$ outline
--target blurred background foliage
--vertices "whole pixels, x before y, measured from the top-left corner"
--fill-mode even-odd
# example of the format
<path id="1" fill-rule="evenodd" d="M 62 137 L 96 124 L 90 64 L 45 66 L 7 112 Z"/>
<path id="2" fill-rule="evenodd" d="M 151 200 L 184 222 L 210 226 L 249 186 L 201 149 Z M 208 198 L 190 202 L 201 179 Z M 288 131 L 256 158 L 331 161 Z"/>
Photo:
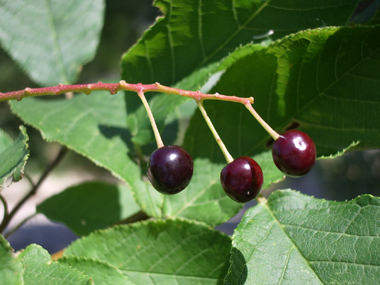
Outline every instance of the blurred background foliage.
<path id="1" fill-rule="evenodd" d="M 100 80 L 110 80 L 116 83 L 120 78 L 120 68 L 121 56 L 133 45 L 149 26 L 153 24 L 156 17 L 160 15 L 160 11 L 156 8 L 152 6 L 152 0 L 107 0 L 106 7 L 105 19 L 100 41 L 95 58 L 88 64 L 84 66 L 77 83 L 85 83 L 96 82 Z M 58 144 L 45 142 L 38 131 L 29 126 L 28 131 L 30 140 L 29 143 L 31 154 L 26 167 L 26 172 L 41 172 L 56 154 L 59 148 Z M 12 91 L 22 89 L 26 87 L 39 87 L 24 74 L 16 63 L 0 48 L 0 88 L 1 92 Z M 19 135 L 19 126 L 23 123 L 17 116 L 12 115 L 7 102 L 0 102 L 0 128 L 5 131 L 14 139 Z M 108 171 L 99 168 L 86 159 L 72 152 L 64 162 L 64 167 L 71 167 L 73 161 L 82 168 L 91 171 L 97 171 L 107 176 Z M 42 101 L 52 99 L 52 97 L 47 98 L 41 97 Z"/>

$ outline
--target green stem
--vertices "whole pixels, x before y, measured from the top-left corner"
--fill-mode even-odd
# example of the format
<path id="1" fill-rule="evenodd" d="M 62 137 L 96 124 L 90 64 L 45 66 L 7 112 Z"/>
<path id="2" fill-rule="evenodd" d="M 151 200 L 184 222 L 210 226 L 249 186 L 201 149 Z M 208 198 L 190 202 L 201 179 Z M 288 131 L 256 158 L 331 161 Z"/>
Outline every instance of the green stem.
<path id="1" fill-rule="evenodd" d="M 36 186 L 35 185 L 31 177 L 26 173 L 24 173 L 24 177 L 28 180 L 32 187 Z"/>
<path id="2" fill-rule="evenodd" d="M 116 223 L 116 224 L 120 225 L 121 224 L 125 224 L 134 223 L 140 221 L 146 220 L 150 218 L 150 216 L 146 215 L 143 211 L 139 211 L 133 215 L 123 220 Z"/>
<path id="3" fill-rule="evenodd" d="M 4 197 L 0 194 L 0 199 L 3 204 L 4 210 L 3 220 L 4 218 L 5 220 L 5 218 L 8 214 L 8 206 L 6 201 Z"/>
<path id="4" fill-rule="evenodd" d="M 163 142 L 162 140 L 157 126 L 150 108 L 148 103 L 145 97 L 144 92 L 141 88 L 138 92 L 138 94 L 145 108 L 149 118 L 150 122 L 152 126 L 155 137 L 157 143 L 157 147 L 160 148 L 164 146 Z"/>
<path id="5" fill-rule="evenodd" d="M 16 226 L 11 230 L 4 235 L 5 238 L 7 238 L 11 235 L 16 231 L 23 225 L 32 218 L 36 216 L 38 214 L 36 213 L 33 214 L 27 217 L 23 220 Z"/>
<path id="6" fill-rule="evenodd" d="M 20 201 L 19 201 L 9 214 L 5 216 L 1 224 L 0 225 L 0 233 L 2 233 L 8 225 L 11 220 L 13 217 L 18 211 L 24 203 L 36 193 L 42 183 L 48 175 L 59 163 L 65 156 L 68 150 L 64 147 L 63 146 L 54 161 L 47 167 L 45 171 L 41 176 L 39 180 L 25 197 Z"/>
<path id="7" fill-rule="evenodd" d="M 280 135 L 269 126 L 260 116 L 255 110 L 251 104 L 247 103 L 246 102 L 245 106 L 255 118 L 269 134 L 274 140 L 277 140 Z"/>
<path id="8" fill-rule="evenodd" d="M 197 104 L 205 120 L 213 135 L 221 150 L 225 157 L 227 162 L 229 163 L 233 161 L 234 160 L 232 156 L 231 156 L 223 142 L 219 136 L 209 117 L 208 116 L 206 111 L 203 105 L 203 100 L 197 100 Z"/>

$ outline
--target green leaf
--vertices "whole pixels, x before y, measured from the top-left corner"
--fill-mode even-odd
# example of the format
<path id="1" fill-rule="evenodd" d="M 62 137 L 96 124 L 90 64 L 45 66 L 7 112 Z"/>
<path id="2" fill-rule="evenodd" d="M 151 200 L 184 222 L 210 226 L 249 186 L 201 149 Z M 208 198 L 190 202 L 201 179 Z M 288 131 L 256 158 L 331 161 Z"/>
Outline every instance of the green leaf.
<path id="1" fill-rule="evenodd" d="M 364 195 L 347 202 L 337 202 L 318 199 L 289 190 L 274 192 L 267 201 L 262 199 L 257 206 L 248 210 L 235 231 L 233 238 L 233 244 L 230 267 L 225 284 L 376 284 L 380 277 L 380 218 L 380 198 L 369 195 Z"/>
<path id="2" fill-rule="evenodd" d="M 380 27 L 357 27 L 355 28 L 328 28 L 304 31 L 284 38 L 264 48 L 254 49 L 250 46 L 245 47 L 245 56 L 235 56 L 236 60 L 228 66 L 217 85 L 213 88 L 212 92 L 255 98 L 254 108 L 268 124 L 281 133 L 289 127 L 297 127 L 311 136 L 316 145 L 319 157 L 334 154 L 352 144 L 353 141 L 361 141 L 357 149 L 379 148 L 380 138 L 379 134 L 380 122 L 377 112 L 379 108 L 378 97 L 380 70 L 378 63 L 380 56 Z M 251 156 L 266 151 L 271 139 L 266 131 L 255 121 L 250 113 L 240 104 L 213 101 L 205 103 L 205 107 L 219 134 L 233 156 L 247 155 Z M 223 161 L 222 153 L 213 151 L 217 146 L 199 111 L 197 111 L 191 121 L 185 139 L 184 147 L 196 157 L 211 156 L 212 161 Z"/>
<path id="3" fill-rule="evenodd" d="M 81 258 L 71 256 L 69 257 L 64 257 L 57 260 L 58 264 L 66 264 L 88 276 L 90 276 L 96 285 L 120 284 L 127 285 L 133 285 L 125 275 L 119 270 L 113 266 L 107 263 L 97 260 L 80 257 Z"/>
<path id="4" fill-rule="evenodd" d="M 262 169 L 264 176 L 264 180 L 263 184 L 262 189 L 265 189 L 271 186 L 271 184 L 276 183 L 282 181 L 285 177 L 284 173 L 281 172 L 276 166 L 273 161 L 272 151 L 267 151 L 260 154 L 253 156 L 253 159 L 259 164 Z"/>
<path id="5" fill-rule="evenodd" d="M 97 229 L 101 229 L 106 228 L 118 222 L 131 216 L 141 210 L 134 200 L 130 189 L 122 185 L 112 185 L 101 182 L 86 182 L 82 184 L 68 188 L 62 192 L 47 199 L 37 206 L 37 212 L 42 213 L 50 219 L 56 221 L 61 222 L 65 224 L 78 235 L 85 235 Z"/>
<path id="6" fill-rule="evenodd" d="M 77 1 L 73 0 L 61 1 L 57 0 L 49 1 L 38 0 L 32 1 L 25 0 L 15 1 L 0 0 L 0 42 L 2 46 L 30 77 L 37 83 L 41 85 L 54 85 L 60 83 L 66 84 L 75 82 L 83 65 L 93 59 L 99 41 L 99 37 L 103 24 L 104 0 L 89 0 Z"/>
<path id="7" fill-rule="evenodd" d="M 0 153 L 3 153 L 13 142 L 13 141 L 8 134 L 1 129 L 0 130 Z"/>
<path id="8" fill-rule="evenodd" d="M 63 255 L 67 257 L 74 256 L 92 258 L 111 264 L 123 272 L 135 284 L 221 284 L 228 268 L 228 261 L 231 242 L 229 237 L 203 224 L 182 220 L 156 220 L 115 227 L 108 230 L 96 232 L 75 242 L 66 249 Z"/>
<path id="9" fill-rule="evenodd" d="M 94 284 L 91 279 L 91 278 L 84 275 L 78 271 L 68 266 L 70 265 L 53 262 L 48 252 L 38 245 L 32 244 L 27 247 L 18 257 L 23 262 L 24 271 L 23 275 L 25 284 L 32 285 L 42 285 L 63 284 L 67 285 L 74 284 L 72 285 L 87 284 Z"/>
<path id="10" fill-rule="evenodd" d="M 0 284 L 11 284 L 13 285 L 24 284 L 22 273 L 23 273 L 23 268 L 21 263 L 18 259 L 14 258 L 13 249 L 5 238 L 0 234 Z"/>
<path id="11" fill-rule="evenodd" d="M 220 224 L 228 220 L 232 217 L 236 215 L 243 205 L 232 201 L 225 193 L 220 184 L 220 172 L 224 166 L 220 164 L 213 164 L 205 159 L 198 159 L 194 161 L 194 171 L 192 180 L 188 187 L 181 192 L 175 195 L 168 195 L 164 196 L 163 211 L 164 215 L 170 217 L 183 217 L 200 221 L 202 221 L 212 226 Z"/>
<path id="12" fill-rule="evenodd" d="M 12 181 L 16 182 L 22 179 L 24 168 L 27 160 L 29 156 L 28 143 L 28 136 L 26 132 L 26 128 L 20 125 L 20 134 L 18 138 L 12 144 L 10 138 L 2 132 L 0 134 L 0 142 L 5 144 L 1 147 L 2 151 L 0 149 L 0 159 L 1 163 L 0 168 L 0 190 L 4 187 L 4 183 L 8 177 L 12 176 Z"/>
<path id="13" fill-rule="evenodd" d="M 277 39 L 300 30 L 325 26 L 344 25 L 350 18 L 360 0 L 285 1 L 277 0 L 262 1 L 254 0 L 185 1 L 177 0 L 157 0 L 154 4 L 161 9 L 165 16 L 161 18 L 145 33 L 143 37 L 123 58 L 122 68 L 123 68 L 122 78 L 128 82 L 135 83 L 146 83 L 159 82 L 165 85 L 172 85 L 190 74 L 195 70 L 220 60 L 241 45 L 249 43 L 256 38 L 261 38 L 269 31 L 273 31 L 272 38 Z"/>

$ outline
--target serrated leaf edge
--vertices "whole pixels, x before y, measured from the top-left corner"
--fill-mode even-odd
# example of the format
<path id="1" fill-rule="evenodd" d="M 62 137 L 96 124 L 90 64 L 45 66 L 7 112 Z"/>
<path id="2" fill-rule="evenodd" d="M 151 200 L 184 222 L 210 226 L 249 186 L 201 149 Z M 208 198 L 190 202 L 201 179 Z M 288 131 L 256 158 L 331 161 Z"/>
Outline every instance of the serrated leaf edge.
<path id="1" fill-rule="evenodd" d="M 19 126 L 20 132 L 19 137 L 14 141 L 12 142 L 14 143 L 19 139 L 22 134 L 23 138 L 22 142 L 25 147 L 26 151 L 27 149 L 27 154 L 23 157 L 21 161 L 20 160 L 21 165 L 19 165 L 10 172 L 5 176 L 4 177 L 4 181 L 0 185 L 0 192 L 6 187 L 8 187 L 14 183 L 15 182 L 17 182 L 21 180 L 24 174 L 24 169 L 28 159 L 30 155 L 28 141 L 29 141 L 29 137 L 26 130 L 25 126 L 21 125 Z M 14 176 L 15 172 L 18 171 L 19 168 L 20 174 L 20 178 L 18 181 Z M 11 176 L 12 176 L 12 180 L 9 184 L 5 186 L 6 180 Z"/>
<path id="2" fill-rule="evenodd" d="M 23 260 L 24 253 L 26 249 L 30 246 L 34 246 L 47 252 L 48 251 L 41 246 L 37 244 L 33 243 L 29 245 L 28 246 L 28 247 L 22 250 L 18 251 L 18 256 L 16 257 L 20 260 L 21 264 L 22 262 L 23 272 L 25 271 L 25 266 Z M 66 265 L 70 267 L 70 269 L 79 273 L 90 281 L 91 284 L 94 284 L 92 277 L 89 276 L 80 271 L 75 268 L 71 267 L 70 265 L 66 264 Z M 66 266 L 52 259 L 51 255 L 48 253 L 50 257 L 50 260 L 45 264 L 48 266 L 49 266 L 54 263 L 62 266 Z M 40 265 L 43 265 L 45 263 L 40 263 Z"/>
<path id="3" fill-rule="evenodd" d="M 108 262 L 97 259 L 91 257 L 77 256 L 72 255 L 68 256 L 63 256 L 56 260 L 55 262 L 60 263 L 62 262 L 63 263 L 78 271 L 87 276 L 86 274 L 78 269 L 74 266 L 64 262 L 70 260 L 72 260 L 70 259 L 77 261 L 83 261 L 87 262 L 88 261 L 114 269 L 119 273 L 125 277 L 131 284 L 133 284 L 127 275 L 126 275 L 120 270 L 114 266 L 109 263 Z"/>

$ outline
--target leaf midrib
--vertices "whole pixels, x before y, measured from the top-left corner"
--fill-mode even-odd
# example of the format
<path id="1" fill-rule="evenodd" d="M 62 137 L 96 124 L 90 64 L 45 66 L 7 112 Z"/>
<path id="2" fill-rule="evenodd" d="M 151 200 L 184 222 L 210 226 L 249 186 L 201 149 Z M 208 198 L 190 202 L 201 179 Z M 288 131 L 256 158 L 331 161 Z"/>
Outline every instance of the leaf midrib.
<path id="1" fill-rule="evenodd" d="M 55 52 L 61 76 L 61 78 L 65 81 L 62 83 L 66 84 L 70 83 L 67 78 L 67 74 L 66 74 L 64 65 L 63 60 L 62 52 L 58 39 L 57 27 L 56 26 L 51 6 L 51 0 L 46 0 L 47 10 L 48 8 L 48 14 L 51 25 L 52 38 Z"/>
<path id="2" fill-rule="evenodd" d="M 244 29 L 245 29 L 249 22 L 250 23 L 271 1 L 272 0 L 268 0 L 258 9 L 252 15 L 246 22 L 241 25 L 238 20 L 237 17 L 237 13 L 236 15 L 235 10 L 234 8 L 233 14 L 236 21 L 238 25 L 238 29 L 227 38 L 223 43 L 218 46 L 218 48 L 213 51 L 209 56 L 205 56 L 204 60 L 194 69 L 197 70 L 204 66 L 208 61 L 212 58 L 230 42 Z M 232 0 L 233 2 L 236 0 Z"/>
<path id="3" fill-rule="evenodd" d="M 317 277 L 321 284 L 324 284 L 319 276 L 316 271 L 312 269 L 309 262 L 306 258 L 300 251 L 297 246 L 293 241 L 291 238 L 284 229 L 282 225 L 276 217 L 270 208 L 267 200 L 266 200 L 262 202 L 258 202 L 260 203 L 266 208 L 269 213 L 273 218 L 273 220 L 278 226 L 284 234 L 288 239 L 289 241 L 293 246 L 293 247 L 299 254 L 303 259 L 312 272 L 314 272 L 315 276 Z"/>
<path id="4" fill-rule="evenodd" d="M 377 49 L 370 53 L 368 53 L 367 57 L 361 57 L 361 60 L 346 71 L 346 72 L 342 73 L 340 77 L 338 78 L 328 86 L 327 86 L 322 90 L 317 90 L 319 94 L 314 98 L 297 110 L 297 114 L 301 113 L 303 111 L 308 107 L 311 105 L 321 97 L 324 96 L 341 100 L 346 100 L 345 98 L 330 96 L 324 93 L 334 86 L 349 74 L 353 70 L 361 64 L 366 60 L 370 58 L 370 56 L 377 52 L 379 52 L 380 48 L 377 48 Z M 325 49 L 326 42 L 325 42 L 319 54 L 317 66 L 319 66 L 320 61 L 320 57 L 322 53 Z M 338 32 L 342 29 L 338 29 L 332 36 Z M 317 74 L 320 74 L 320 71 L 318 67 L 317 72 Z M 336 68 L 335 64 L 333 68 Z M 364 29 L 369 29 L 368 27 Z M 318 80 L 318 75 L 316 77 Z M 348 97 L 347 100 L 350 100 Z M 297 93 L 297 97 L 299 96 Z M 363 41 L 362 44 L 363 46 Z M 318 83 L 317 86 L 318 88 Z"/>
<path id="5" fill-rule="evenodd" d="M 126 271 L 128 270 L 118 269 L 121 270 L 123 272 L 132 280 L 131 276 L 130 278 L 128 274 L 129 273 L 136 274 L 140 274 L 144 275 L 148 274 L 149 275 L 161 276 L 176 277 L 180 277 L 186 279 L 206 280 L 215 281 L 213 280 L 218 280 L 222 281 L 225 279 L 208 277 L 196 276 L 187 275 L 177 274 L 163 273 L 153 272 L 155 273 L 142 271 L 135 270 L 131 271 L 132 270 Z"/>

